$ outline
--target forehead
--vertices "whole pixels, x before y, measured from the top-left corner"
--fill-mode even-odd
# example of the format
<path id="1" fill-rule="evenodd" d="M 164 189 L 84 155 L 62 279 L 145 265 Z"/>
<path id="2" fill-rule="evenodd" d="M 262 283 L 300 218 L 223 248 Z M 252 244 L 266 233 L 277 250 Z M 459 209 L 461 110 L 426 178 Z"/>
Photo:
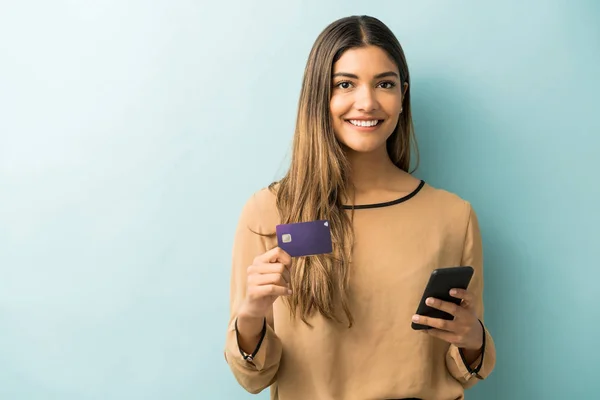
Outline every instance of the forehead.
<path id="1" fill-rule="evenodd" d="M 398 68 L 390 56 L 382 49 L 376 46 L 365 46 L 367 47 L 354 48 L 347 50 L 333 66 L 333 73 L 343 72 L 355 74 L 362 78 L 368 78 L 383 72 L 392 71 L 398 73 Z"/>

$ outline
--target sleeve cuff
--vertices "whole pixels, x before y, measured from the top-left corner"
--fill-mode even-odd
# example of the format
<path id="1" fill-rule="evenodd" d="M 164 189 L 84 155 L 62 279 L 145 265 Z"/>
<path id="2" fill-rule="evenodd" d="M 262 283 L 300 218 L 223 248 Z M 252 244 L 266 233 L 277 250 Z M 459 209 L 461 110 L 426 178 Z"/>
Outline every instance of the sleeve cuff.
<path id="1" fill-rule="evenodd" d="M 480 319 L 479 322 L 481 324 L 483 337 L 482 342 L 481 354 L 472 364 L 468 364 L 463 353 L 462 349 L 458 349 L 463 366 L 466 368 L 468 375 L 473 376 L 479 379 L 484 379 L 480 374 L 481 368 L 483 367 L 486 348 L 486 337 L 487 335 L 485 327 Z"/>
<path id="2" fill-rule="evenodd" d="M 232 362 L 243 369 L 253 371 L 262 371 L 269 368 L 278 363 L 281 350 L 281 345 L 275 333 L 269 324 L 264 319 L 263 327 L 260 338 L 256 347 L 250 354 L 246 353 L 241 349 L 238 338 L 237 323 L 237 319 L 233 319 L 229 326 L 226 344 L 225 358 L 227 362 Z"/>
<path id="3" fill-rule="evenodd" d="M 480 319 L 484 334 L 482 349 L 480 356 L 471 364 L 467 364 L 464 356 L 460 348 L 451 344 L 447 354 L 446 363 L 451 375 L 469 387 L 474 383 L 469 383 L 472 379 L 483 380 L 491 373 L 495 363 L 495 349 L 493 340 L 490 334 Z"/>
<path id="4" fill-rule="evenodd" d="M 238 347 L 239 352 L 243 359 L 250 363 L 253 363 L 260 349 L 266 334 L 267 329 L 266 318 L 265 318 L 263 323 L 263 327 L 261 331 L 260 338 L 258 342 L 256 347 L 253 352 L 249 354 L 243 351 L 239 344 L 239 336 L 237 324 L 237 319 L 236 317 L 234 324 L 235 331 L 236 335 L 236 340 Z"/>

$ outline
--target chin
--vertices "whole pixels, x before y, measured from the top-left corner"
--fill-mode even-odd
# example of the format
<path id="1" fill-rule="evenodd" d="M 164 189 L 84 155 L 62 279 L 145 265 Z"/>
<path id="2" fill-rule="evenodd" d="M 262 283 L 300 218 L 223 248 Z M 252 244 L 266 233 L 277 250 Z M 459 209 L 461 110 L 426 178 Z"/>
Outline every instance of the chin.
<path id="1" fill-rule="evenodd" d="M 358 153 L 371 153 L 380 151 L 386 147 L 386 142 L 377 141 L 369 140 L 342 140 L 340 141 L 347 150 Z"/>
<path id="2" fill-rule="evenodd" d="M 348 150 L 358 153 L 369 153 L 381 151 L 383 147 L 385 153 L 386 151 L 386 143 L 388 138 L 393 134 L 393 130 L 385 122 L 382 126 L 369 128 L 357 128 L 346 125 L 350 123 L 344 121 L 343 123 L 335 127 L 336 135 L 339 142 Z"/>

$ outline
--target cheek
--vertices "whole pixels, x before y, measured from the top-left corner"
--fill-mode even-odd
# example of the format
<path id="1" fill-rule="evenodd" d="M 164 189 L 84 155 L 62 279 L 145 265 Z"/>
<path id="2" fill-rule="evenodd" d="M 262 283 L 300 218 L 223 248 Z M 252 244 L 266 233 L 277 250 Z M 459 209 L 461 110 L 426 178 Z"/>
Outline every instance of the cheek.
<path id="1" fill-rule="evenodd" d="M 397 95 L 391 96 L 387 96 L 381 99 L 380 104 L 385 111 L 388 115 L 392 115 L 396 117 L 400 114 L 400 111 L 402 107 L 402 99 L 399 93 Z"/>
<path id="2" fill-rule="evenodd" d="M 393 114 L 392 115 L 389 119 L 390 126 L 391 125 L 395 127 L 397 124 L 399 120 L 400 114 L 399 115 L 400 111 L 399 109 L 398 112 Z"/>
<path id="3" fill-rule="evenodd" d="M 382 104 L 386 114 L 387 114 L 389 118 L 388 122 L 394 125 L 395 126 L 399 119 L 401 111 L 402 106 L 400 101 L 390 101 L 386 103 L 388 104 Z"/>
<path id="4" fill-rule="evenodd" d="M 340 96 L 332 96 L 330 103 L 330 110 L 331 114 L 334 119 L 346 114 L 349 108 L 347 100 Z"/>

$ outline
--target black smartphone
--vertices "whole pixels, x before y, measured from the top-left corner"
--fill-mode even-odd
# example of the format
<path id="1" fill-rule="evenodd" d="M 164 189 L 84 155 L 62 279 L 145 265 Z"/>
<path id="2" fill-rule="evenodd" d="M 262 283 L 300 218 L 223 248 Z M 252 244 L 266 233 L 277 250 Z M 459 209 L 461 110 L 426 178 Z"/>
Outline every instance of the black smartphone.
<path id="1" fill-rule="evenodd" d="M 425 303 L 426 299 L 430 297 L 453 303 L 460 305 L 461 299 L 450 296 L 450 290 L 454 288 L 467 289 L 473 275 L 474 271 L 471 266 L 460 266 L 456 267 L 450 267 L 435 269 L 431 274 L 417 309 L 416 314 L 434 318 L 451 320 L 455 317 L 441 310 L 430 307 Z M 416 330 L 432 329 L 431 327 L 413 322 L 411 327 Z"/>

